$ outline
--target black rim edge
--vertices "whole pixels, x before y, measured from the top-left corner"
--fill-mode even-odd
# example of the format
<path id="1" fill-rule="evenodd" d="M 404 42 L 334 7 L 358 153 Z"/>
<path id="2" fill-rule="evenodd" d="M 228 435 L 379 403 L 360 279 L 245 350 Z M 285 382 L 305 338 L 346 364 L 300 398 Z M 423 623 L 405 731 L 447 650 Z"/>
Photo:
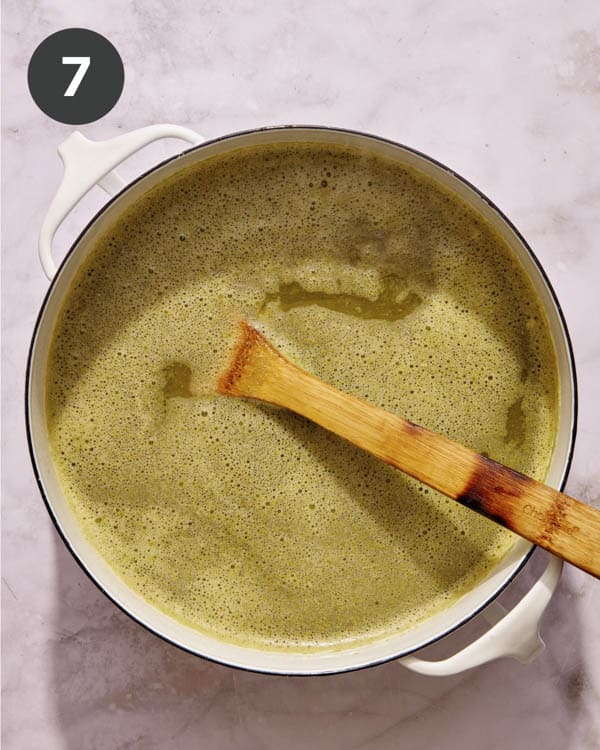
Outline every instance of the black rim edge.
<path id="1" fill-rule="evenodd" d="M 339 669 L 295 672 L 261 669 L 228 662 L 200 653 L 162 634 L 128 610 L 104 588 L 82 561 L 63 531 L 48 499 L 36 461 L 31 428 L 30 403 L 31 366 L 38 333 L 47 303 L 61 272 L 83 237 L 94 223 L 127 191 L 155 171 L 188 154 L 217 143 L 259 132 L 269 132 L 297 130 L 310 130 L 348 134 L 388 144 L 420 157 L 448 173 L 468 187 L 502 219 L 519 240 L 533 261 L 544 282 L 556 308 L 567 347 L 570 372 L 573 384 L 573 409 L 569 449 L 559 487 L 562 492 L 565 487 L 572 464 L 577 433 L 578 401 L 578 388 L 573 346 L 563 311 L 553 287 L 541 263 L 520 231 L 496 204 L 467 179 L 441 162 L 418 150 L 387 138 L 356 130 L 332 126 L 298 125 L 276 125 L 238 131 L 204 141 L 167 158 L 141 173 L 110 199 L 97 211 L 80 232 L 59 264 L 44 296 L 34 326 L 27 359 L 25 385 L 25 417 L 28 448 L 34 474 L 42 499 L 55 528 L 63 542 L 81 569 L 108 599 L 137 624 L 169 644 L 185 652 L 217 664 L 242 671 L 288 677 L 325 676 L 358 671 L 402 659 L 440 641 L 477 616 L 509 586 L 531 558 L 536 546 L 532 546 L 512 573 L 489 597 L 483 604 L 448 629 L 412 649 L 363 664 Z"/>

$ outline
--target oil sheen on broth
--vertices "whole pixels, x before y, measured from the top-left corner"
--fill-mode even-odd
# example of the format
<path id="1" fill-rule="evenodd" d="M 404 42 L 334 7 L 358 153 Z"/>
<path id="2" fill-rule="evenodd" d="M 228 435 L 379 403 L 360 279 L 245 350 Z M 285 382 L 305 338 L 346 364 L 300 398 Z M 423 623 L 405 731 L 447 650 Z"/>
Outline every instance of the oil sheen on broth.
<path id="1" fill-rule="evenodd" d="M 151 603 L 187 624 L 231 642 L 275 649 L 341 648 L 404 630 L 452 603 L 476 583 L 510 548 L 516 537 L 294 414 L 262 404 L 212 395 L 212 384 L 237 336 L 234 323 L 244 317 L 255 321 L 285 354 L 336 387 L 447 435 L 537 478 L 544 478 L 554 442 L 558 398 L 555 357 L 544 316 L 527 279 L 502 240 L 470 209 L 425 177 L 381 157 L 329 145 L 289 144 L 242 150 L 202 162 L 153 189 L 100 237 L 70 290 L 56 326 L 47 375 L 47 419 L 52 449 L 64 490 L 89 539 L 125 581 Z"/>

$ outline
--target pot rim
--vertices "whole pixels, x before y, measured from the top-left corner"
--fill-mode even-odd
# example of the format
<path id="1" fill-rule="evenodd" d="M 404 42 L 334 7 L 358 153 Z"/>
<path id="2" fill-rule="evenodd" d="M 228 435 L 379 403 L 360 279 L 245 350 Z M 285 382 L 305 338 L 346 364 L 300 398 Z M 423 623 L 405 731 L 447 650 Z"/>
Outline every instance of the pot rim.
<path id="1" fill-rule="evenodd" d="M 553 287 L 541 263 L 522 234 L 501 209 L 470 181 L 443 163 L 419 150 L 388 138 L 354 129 L 322 125 L 287 124 L 260 127 L 236 131 L 201 142 L 164 159 L 138 175 L 104 203 L 80 231 L 61 260 L 43 298 L 34 326 L 27 358 L 25 384 L 25 415 L 27 442 L 34 475 L 44 503 L 59 536 L 81 569 L 108 599 L 133 621 L 164 641 L 186 652 L 218 664 L 243 671 L 299 677 L 353 672 L 397 660 L 433 644 L 455 631 L 474 618 L 508 587 L 528 562 L 536 548 L 533 543 L 512 572 L 482 603 L 456 622 L 425 642 L 407 650 L 371 660 L 367 663 L 326 670 L 320 669 L 298 672 L 260 668 L 234 663 L 201 653 L 169 637 L 138 617 L 109 592 L 86 565 L 66 536 L 47 495 L 36 458 L 31 423 L 31 389 L 32 367 L 36 341 L 48 302 L 65 265 L 89 229 L 128 190 L 152 173 L 183 156 L 218 143 L 257 133 L 302 130 L 321 131 L 357 136 L 393 146 L 417 156 L 446 172 L 473 191 L 508 227 L 517 238 L 533 262 L 551 298 L 558 316 L 565 341 L 572 388 L 572 414 L 568 451 L 558 489 L 563 491 L 572 465 L 577 432 L 578 402 L 578 389 L 573 346 L 564 313 Z"/>

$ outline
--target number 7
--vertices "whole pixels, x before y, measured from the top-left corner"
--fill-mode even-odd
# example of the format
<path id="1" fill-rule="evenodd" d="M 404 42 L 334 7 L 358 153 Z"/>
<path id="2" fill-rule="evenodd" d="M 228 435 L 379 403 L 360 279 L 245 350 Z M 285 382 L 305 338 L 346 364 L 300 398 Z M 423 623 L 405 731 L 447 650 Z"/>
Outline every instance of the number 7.
<path id="1" fill-rule="evenodd" d="M 91 58 L 89 57 L 62 57 L 62 63 L 69 65 L 78 65 L 79 67 L 64 94 L 64 96 L 74 96 L 78 89 L 89 67 Z"/>

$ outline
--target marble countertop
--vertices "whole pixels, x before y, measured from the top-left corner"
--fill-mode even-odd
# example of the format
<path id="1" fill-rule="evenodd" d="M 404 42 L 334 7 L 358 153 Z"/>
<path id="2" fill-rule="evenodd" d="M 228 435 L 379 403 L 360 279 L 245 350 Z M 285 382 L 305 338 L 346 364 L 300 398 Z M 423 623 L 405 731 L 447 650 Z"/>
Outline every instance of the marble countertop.
<path id="1" fill-rule="evenodd" d="M 599 505 L 600 321 L 600 19 L 596 0 L 549 0 L 545 3 L 425 0 L 328 2 L 285 0 L 279 3 L 166 1 L 8 0 L 3 4 L 2 449 L 2 731 L 4 749 L 79 750 L 281 748 L 409 748 L 589 750 L 600 747 L 600 583 L 568 566 L 541 625 L 547 650 L 528 666 L 504 659 L 451 678 L 419 677 L 394 662 L 356 673 L 320 678 L 284 678 L 234 671 L 181 652 L 137 626 L 99 592 L 66 551 L 44 509 L 30 465 L 24 433 L 23 386 L 26 356 L 33 324 L 48 284 L 36 258 L 37 231 L 62 174 L 55 148 L 73 129 L 48 120 L 33 104 L 26 87 L 26 66 L 37 43 L 57 29 L 79 25 L 104 33 L 122 53 L 126 74 L 124 94 L 112 112 L 82 132 L 99 139 L 159 121 L 187 125 L 208 136 L 269 124 L 298 123 L 338 125 L 376 133 L 418 148 L 452 167 L 487 193 L 519 226 L 543 264 L 560 299 L 573 338 L 580 388 L 579 436 L 567 491 Z M 104 198 L 97 188 L 87 196 L 56 237 L 60 254 Z M 122 169 L 126 177 L 180 147 L 172 141 L 154 145 Z M 513 599 L 530 584 L 542 562 L 534 560 L 502 599 Z M 465 634 L 436 648 L 451 651 Z"/>

